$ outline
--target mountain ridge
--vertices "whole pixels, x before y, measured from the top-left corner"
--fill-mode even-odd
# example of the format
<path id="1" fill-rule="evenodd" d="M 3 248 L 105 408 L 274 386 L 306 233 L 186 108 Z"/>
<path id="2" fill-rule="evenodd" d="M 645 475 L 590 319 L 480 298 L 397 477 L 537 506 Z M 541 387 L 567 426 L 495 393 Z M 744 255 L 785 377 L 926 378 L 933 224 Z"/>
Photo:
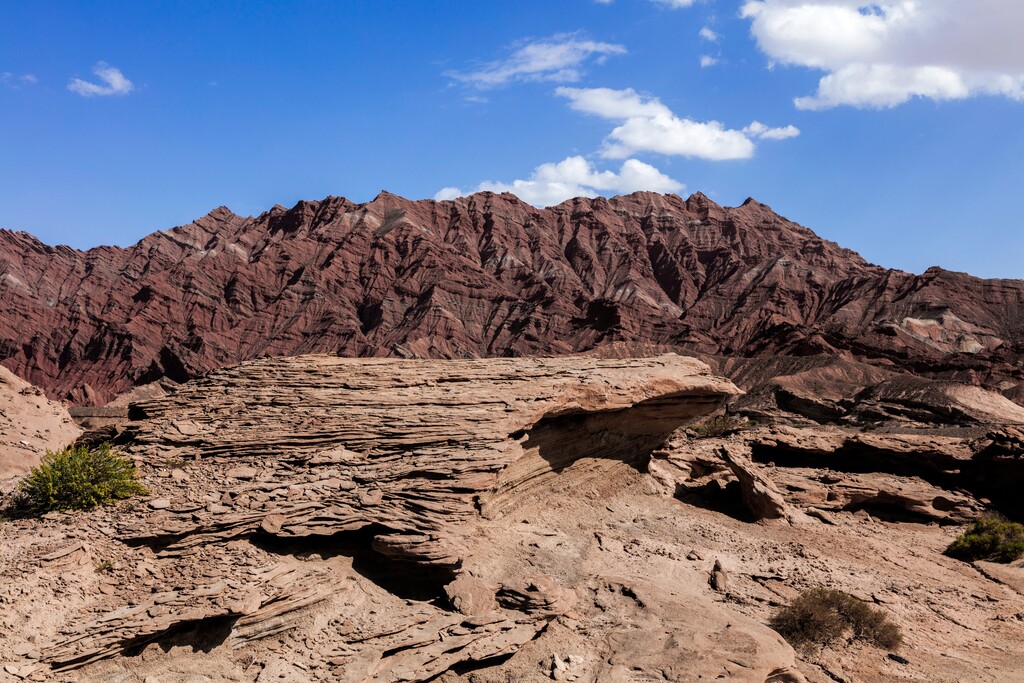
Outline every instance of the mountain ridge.
<path id="1" fill-rule="evenodd" d="M 1024 338 L 1024 280 L 985 280 L 935 267 L 917 275 L 876 265 L 749 198 L 739 207 L 722 207 L 699 192 L 687 198 L 644 192 L 610 198 L 578 198 L 541 210 L 510 194 L 479 193 L 454 200 L 409 200 L 384 191 L 362 205 L 341 197 L 299 201 L 291 209 L 277 205 L 255 217 L 242 217 L 221 206 L 188 224 L 150 234 L 128 247 L 95 247 L 86 251 L 47 245 L 27 233 L 0 230 L 0 293 L 12 304 L 0 324 L 0 363 L 57 397 L 84 404 L 101 403 L 134 386 L 166 377 L 180 382 L 214 368 L 265 355 L 323 352 L 360 356 L 457 357 L 560 354 L 586 351 L 612 342 L 651 343 L 707 355 L 733 356 L 837 354 L 937 377 L 971 382 L 998 389 L 1018 401 Z"/>

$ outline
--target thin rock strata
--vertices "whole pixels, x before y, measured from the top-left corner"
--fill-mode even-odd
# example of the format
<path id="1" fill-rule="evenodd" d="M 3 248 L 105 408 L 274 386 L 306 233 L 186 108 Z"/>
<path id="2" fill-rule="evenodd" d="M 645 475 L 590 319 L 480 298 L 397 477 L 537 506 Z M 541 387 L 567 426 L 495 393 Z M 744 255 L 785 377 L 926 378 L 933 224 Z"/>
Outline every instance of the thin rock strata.
<path id="1" fill-rule="evenodd" d="M 587 486 L 615 467 L 638 467 L 681 424 L 713 410 L 739 391 L 695 359 L 670 355 L 642 360 L 520 359 L 478 361 L 361 361 L 322 356 L 262 360 L 215 372 L 164 397 L 133 405 L 122 448 L 148 471 L 153 495 L 145 504 L 114 519 L 112 534 L 154 567 L 153 576 L 111 587 L 110 602 L 122 604 L 91 619 L 69 619 L 65 633 L 41 651 L 41 660 L 64 670 L 145 646 L 201 623 L 223 620 L 234 648 L 294 628 L 288 617 L 313 604 L 340 597 L 358 608 L 357 590 L 315 564 L 271 562 L 261 567 L 259 550 L 277 552 L 297 543 L 320 544 L 326 554 L 355 544 L 367 563 L 400 568 L 440 585 L 451 583 L 449 599 L 459 612 L 415 607 L 385 626 L 353 613 L 336 633 L 330 660 L 350 680 L 415 681 L 441 674 L 457 662 L 484 660 L 512 654 L 576 604 L 576 593 L 551 577 L 535 574 L 490 583 L 472 578 L 494 550 L 479 547 L 477 521 L 497 518 L 545 494 L 561 472 L 572 468 L 574 486 Z M 199 570 L 195 582 L 174 580 Z"/>
<path id="2" fill-rule="evenodd" d="M 151 495 L 94 511 L 6 521 L 0 529 L 0 681 L 288 681 L 492 683 L 553 680 L 585 683 L 728 680 L 750 683 L 832 683 L 837 680 L 1007 681 L 1021 671 L 1024 631 L 1024 572 L 1019 564 L 965 563 L 942 554 L 965 524 L 994 507 L 1012 513 L 1024 439 L 1019 428 L 972 427 L 954 435 L 900 422 L 866 432 L 847 426 L 751 426 L 724 438 L 707 438 L 681 425 L 738 395 L 735 387 L 690 358 L 427 361 L 353 360 L 310 356 L 249 362 L 134 402 L 129 425 L 101 425 L 139 465 Z M 904 630 L 905 643 L 894 652 L 844 642 L 799 654 L 767 626 L 776 610 L 808 588 L 831 586 L 878 605 Z"/>
<path id="3" fill-rule="evenodd" d="M 125 534 L 136 542 L 161 543 L 167 552 L 261 532 L 283 538 L 350 532 L 377 525 L 373 548 L 390 557 L 441 567 L 456 567 L 462 562 L 460 527 L 483 511 L 498 515 L 504 494 L 514 489 L 516 502 L 567 465 L 585 457 L 640 463 L 682 423 L 712 411 L 737 391 L 729 381 L 710 376 L 706 366 L 693 359 L 670 355 L 646 360 L 538 359 L 433 362 L 341 359 L 324 355 L 256 361 L 213 373 L 170 396 L 133 406 L 137 421 L 128 425 L 129 454 L 148 463 L 193 458 L 209 462 L 220 477 L 222 504 L 196 517 L 199 501 L 175 498 L 167 509 Z"/>

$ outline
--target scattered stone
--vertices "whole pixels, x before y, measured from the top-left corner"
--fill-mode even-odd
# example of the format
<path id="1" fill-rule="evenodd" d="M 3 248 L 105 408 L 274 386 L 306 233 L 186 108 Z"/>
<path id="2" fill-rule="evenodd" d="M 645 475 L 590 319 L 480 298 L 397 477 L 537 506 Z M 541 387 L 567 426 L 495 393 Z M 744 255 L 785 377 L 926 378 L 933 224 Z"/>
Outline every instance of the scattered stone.
<path id="1" fill-rule="evenodd" d="M 712 589 L 719 592 L 726 593 L 729 591 L 729 585 L 728 574 L 722 566 L 720 560 L 716 560 L 713 568 L 710 574 L 709 582 Z"/>
<path id="2" fill-rule="evenodd" d="M 32 643 L 27 642 L 23 642 L 15 645 L 12 649 L 13 654 L 20 656 L 26 656 L 36 648 Z"/>
<path id="3" fill-rule="evenodd" d="M 445 591 L 453 608 L 464 615 L 475 616 L 490 612 L 497 608 L 497 603 L 495 599 L 495 588 L 483 581 L 467 574 L 462 574 L 454 581 L 445 587 Z"/>
<path id="4" fill-rule="evenodd" d="M 249 466 L 240 466 L 238 467 L 230 468 L 225 473 L 226 476 L 237 479 L 248 480 L 254 479 L 259 475 L 260 471 L 258 468 Z"/>

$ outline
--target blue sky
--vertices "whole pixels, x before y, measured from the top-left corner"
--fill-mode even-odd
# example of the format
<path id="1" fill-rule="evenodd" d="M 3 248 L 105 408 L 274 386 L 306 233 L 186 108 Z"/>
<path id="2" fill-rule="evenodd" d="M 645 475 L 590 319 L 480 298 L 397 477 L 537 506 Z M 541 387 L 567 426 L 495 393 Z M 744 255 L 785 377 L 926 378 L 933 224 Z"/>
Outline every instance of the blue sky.
<path id="1" fill-rule="evenodd" d="M 222 204 L 243 215 L 332 194 L 367 202 L 383 189 L 411 198 L 449 197 L 483 188 L 510 189 L 539 205 L 577 193 L 610 195 L 635 189 L 703 192 L 722 204 L 737 205 L 749 195 L 879 264 L 920 272 L 932 264 L 989 277 L 1024 277 L 1024 223 L 1018 203 L 1024 182 L 1024 43 L 1015 34 L 1024 23 L 1024 4 L 1002 0 L 892 0 L 868 3 L 852 0 L 561 0 L 505 2 L 55 2 L 37 1 L 0 4 L 0 227 L 30 231 L 45 241 L 81 247 L 132 243 L 150 231 L 183 224 Z"/>

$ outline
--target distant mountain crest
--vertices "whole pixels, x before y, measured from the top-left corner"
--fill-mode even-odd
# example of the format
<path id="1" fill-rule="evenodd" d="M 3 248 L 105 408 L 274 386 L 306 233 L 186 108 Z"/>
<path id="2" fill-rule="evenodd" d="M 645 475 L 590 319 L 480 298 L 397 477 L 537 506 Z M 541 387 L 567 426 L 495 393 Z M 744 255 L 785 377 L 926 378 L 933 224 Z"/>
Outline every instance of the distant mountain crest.
<path id="1" fill-rule="evenodd" d="M 736 208 L 722 207 L 698 192 L 688 198 L 644 192 L 613 198 L 579 198 L 540 210 L 509 194 L 480 193 L 450 201 L 411 201 L 383 191 L 372 202 L 357 204 L 338 196 L 273 208 L 256 217 L 242 217 L 221 206 L 191 224 L 151 234 L 129 248 L 105 247 L 84 251 L 46 246 L 26 233 L 0 231 L 0 294 L 7 306 L 0 320 L 0 362 L 54 396 L 82 403 L 101 403 L 137 385 L 165 377 L 178 381 L 253 357 L 319 352 L 358 356 L 464 357 L 572 353 L 614 342 L 655 344 L 711 355 L 839 354 L 932 375 L 997 386 L 1013 399 L 1022 395 L 1019 357 L 1024 349 L 1024 282 L 983 280 L 935 269 L 919 276 L 878 267 L 749 199 Z"/>

